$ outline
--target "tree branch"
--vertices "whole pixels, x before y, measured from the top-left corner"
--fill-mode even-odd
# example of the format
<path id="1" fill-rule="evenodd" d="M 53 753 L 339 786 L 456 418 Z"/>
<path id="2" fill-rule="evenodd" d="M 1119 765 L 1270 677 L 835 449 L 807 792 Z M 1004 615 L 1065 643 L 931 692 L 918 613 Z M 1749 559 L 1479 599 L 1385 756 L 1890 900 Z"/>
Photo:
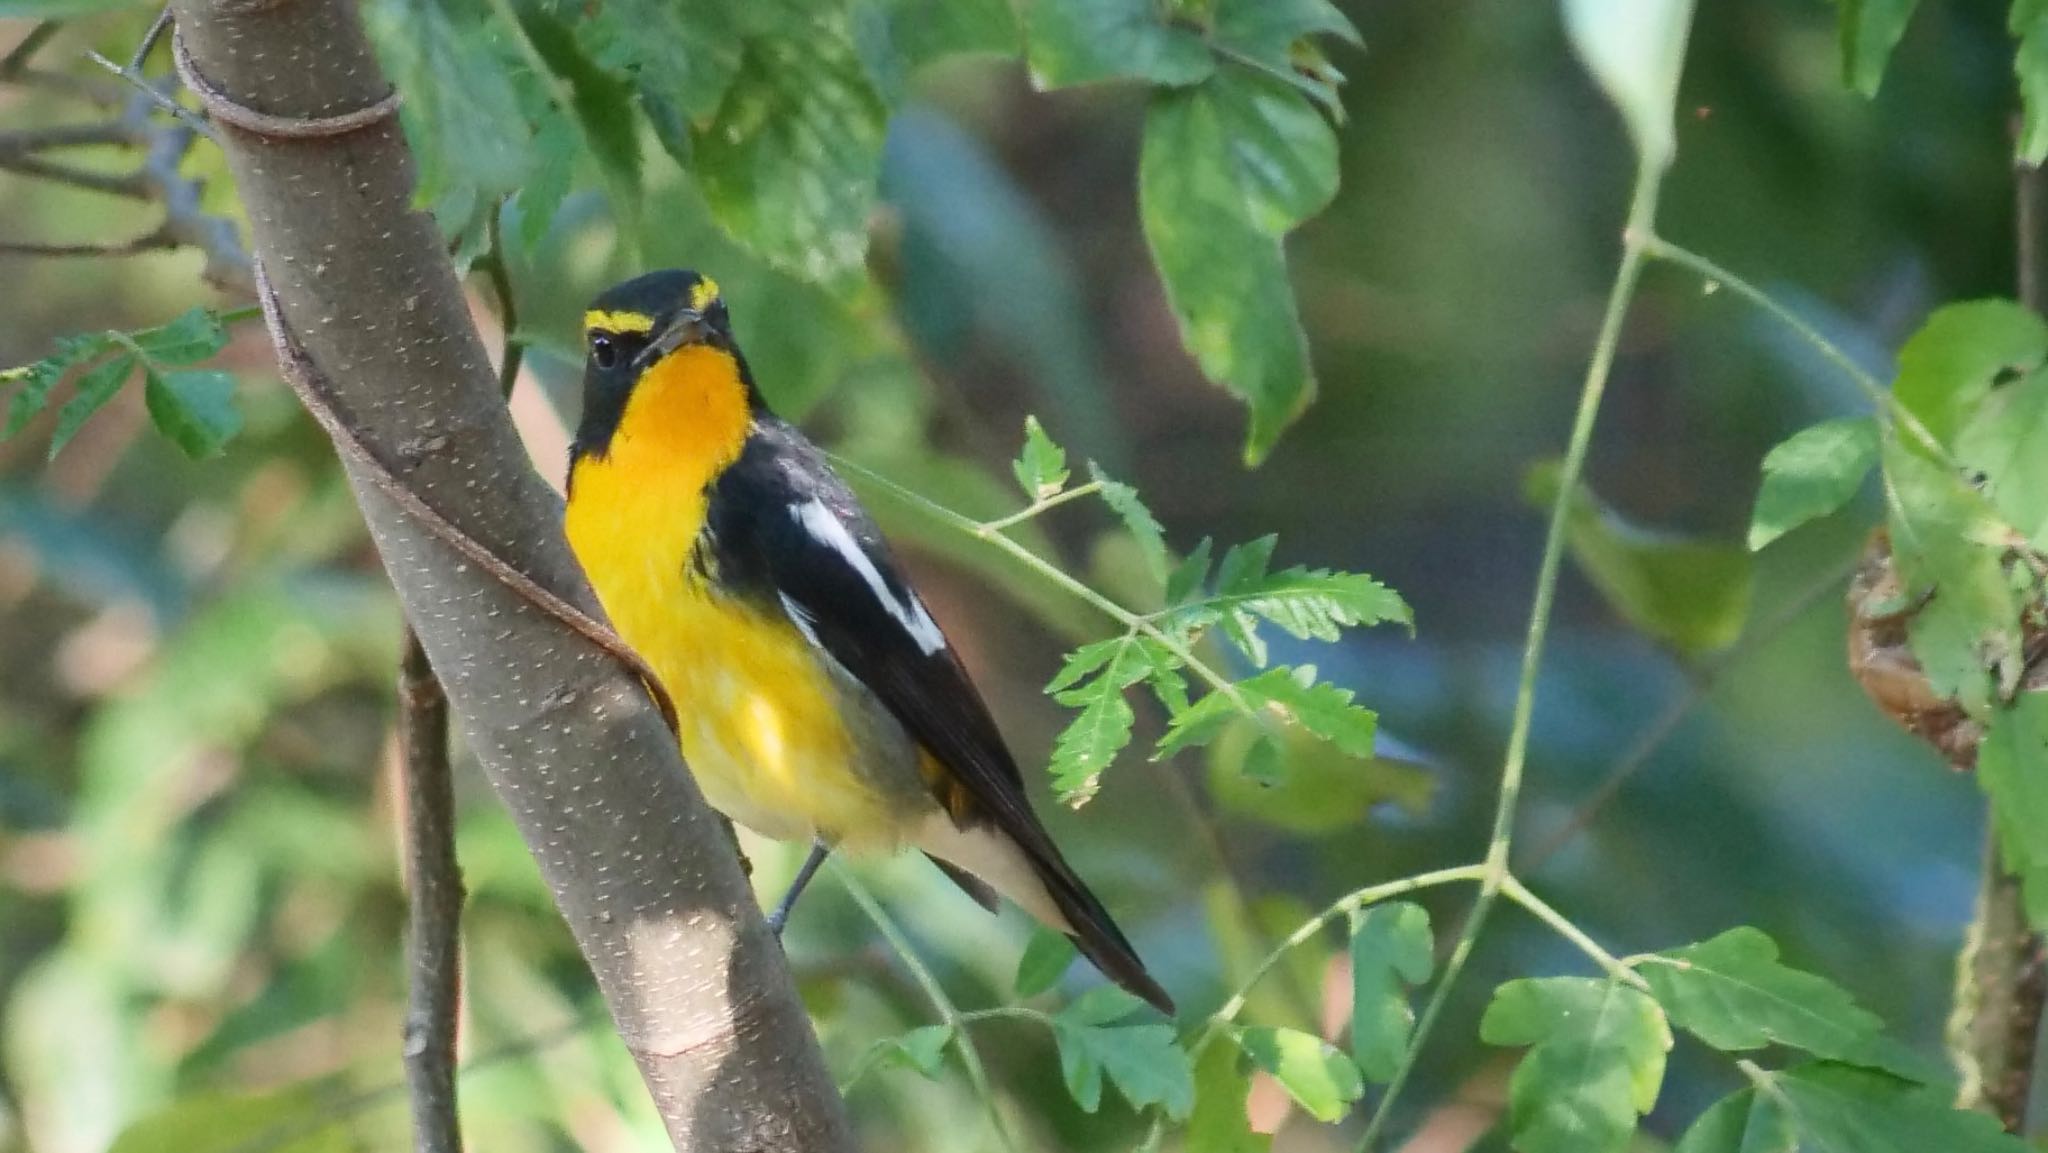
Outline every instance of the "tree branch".
<path id="1" fill-rule="evenodd" d="M 412 163 L 394 118 L 335 111 L 387 108 L 389 90 L 347 0 L 179 0 L 175 48 L 217 125 L 251 223 L 254 249 L 275 291 L 272 329 L 291 373 L 316 374 L 325 392 L 307 395 L 333 437 L 369 450 L 342 455 L 376 545 L 468 742 L 536 857 L 677 1148 L 705 1153 L 852 1149 L 850 1130 L 777 945 L 766 931 L 750 889 L 636 675 L 561 617 L 474 562 L 419 515 L 429 508 L 530 580 L 592 616 L 599 611 L 561 537 L 559 501 L 527 466 L 432 220 L 412 207 Z M 384 487 L 394 479 L 417 505 Z"/>
<path id="2" fill-rule="evenodd" d="M 416 1153 L 462 1153 L 456 1104 L 456 1050 L 460 987 L 460 922 L 464 893 L 454 842 L 454 804 L 449 755 L 448 699 L 415 633 L 406 629 L 398 682 L 399 738 L 405 801 L 403 826 L 410 907 L 407 959 L 409 990 L 403 1056 L 410 1091 Z"/>

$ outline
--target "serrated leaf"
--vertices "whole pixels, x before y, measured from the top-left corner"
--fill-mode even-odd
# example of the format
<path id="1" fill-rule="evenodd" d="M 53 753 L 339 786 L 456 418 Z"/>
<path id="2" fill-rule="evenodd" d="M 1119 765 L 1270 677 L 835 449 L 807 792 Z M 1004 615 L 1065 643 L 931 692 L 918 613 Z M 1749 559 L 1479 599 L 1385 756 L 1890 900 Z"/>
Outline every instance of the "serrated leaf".
<path id="1" fill-rule="evenodd" d="M 1136 79 L 1164 85 L 1186 85 L 1201 81 L 1216 68 L 1210 51 L 1195 31 L 1169 23 L 1154 0 L 1032 0 L 1023 7 L 1028 62 L 1033 83 L 1043 90 L 1115 79 Z"/>
<path id="2" fill-rule="evenodd" d="M 59 342 L 56 354 L 38 361 L 0 374 L 0 388 L 12 387 L 16 390 L 9 398 L 4 431 L 0 431 L 0 438 L 10 438 L 20 433 L 45 406 L 51 393 L 71 368 L 115 348 L 114 338 L 107 333 L 65 338 Z"/>
<path id="3" fill-rule="evenodd" d="M 1065 485 L 1070 475 L 1064 450 L 1052 441 L 1035 416 L 1027 416 L 1025 423 L 1025 440 L 1019 456 L 1013 463 L 1013 472 L 1028 499 L 1037 501 L 1058 493 Z"/>
<path id="4" fill-rule="evenodd" d="M 1884 1039 L 1880 1019 L 1855 1004 L 1849 993 L 1822 977 L 1785 966 L 1771 937 L 1751 927 L 1736 927 L 1706 941 L 1662 954 L 1667 963 L 1648 962 L 1637 968 L 1672 1022 L 1722 1051 L 1741 1052 L 1778 1044 L 1802 1049 L 1816 1056 L 1889 1069 L 1904 1075 L 1926 1075 L 1931 1072 L 1907 1050 Z"/>
<path id="5" fill-rule="evenodd" d="M 1866 97 L 1874 97 L 1879 89 L 1886 66 L 1910 19 L 1918 0 L 1841 0 L 1838 20 L 1843 83 Z"/>
<path id="6" fill-rule="evenodd" d="M 197 363 L 217 355 L 226 345 L 228 336 L 217 315 L 206 309 L 195 307 L 163 325 L 134 333 L 132 339 L 149 359 L 163 364 L 179 366 Z"/>
<path id="7" fill-rule="evenodd" d="M 2011 300 L 1987 299 L 1948 305 L 1936 310 L 1901 348 L 1893 391 L 1900 404 L 1913 413 L 1938 442 L 1949 445 L 1962 426 L 1975 414 L 1996 380 L 2007 373 L 2028 373 L 2048 359 L 2048 322 Z"/>
<path id="8" fill-rule="evenodd" d="M 1250 612 L 1300 639 L 1338 641 L 1344 628 L 1370 626 L 1387 622 L 1413 623 L 1410 608 L 1398 594 L 1367 575 L 1297 567 L 1251 580 L 1220 582 L 1229 590 L 1195 602 L 1198 606 L 1227 614 Z"/>
<path id="9" fill-rule="evenodd" d="M 1675 151 L 1674 106 L 1692 15 L 1692 0 L 1564 0 L 1565 25 L 1574 50 L 1623 117 L 1643 164 L 1661 167 L 1668 165 Z"/>
<path id="10" fill-rule="evenodd" d="M 234 401 L 235 381 L 231 374 L 220 371 L 182 370 L 159 371 L 151 367 L 145 370 L 145 404 L 154 426 L 193 460 L 217 455 L 242 427 L 242 415 Z"/>
<path id="11" fill-rule="evenodd" d="M 1282 665 L 1236 683 L 1234 689 L 1257 720 L 1285 725 L 1296 724 L 1354 757 L 1371 757 L 1377 719 L 1375 713 L 1353 703 L 1353 692 L 1334 685 L 1316 682 L 1314 666 L 1287 667 Z M 1156 752 L 1163 757 L 1190 746 L 1210 743 L 1232 717 L 1244 714 L 1236 702 L 1221 690 L 1209 693 L 1172 721 Z"/>
<path id="12" fill-rule="evenodd" d="M 1169 558 L 1162 527 L 1140 498 L 1135 488 L 1110 478 L 1092 460 L 1089 465 L 1091 478 L 1101 486 L 1099 492 L 1102 499 L 1118 516 L 1138 546 L 1154 579 L 1164 583 L 1169 573 Z"/>
<path id="13" fill-rule="evenodd" d="M 1407 901 L 1369 907 L 1352 919 L 1350 950 L 1353 974 L 1352 1052 L 1361 1073 L 1370 1081 L 1383 1084 L 1393 1079 L 1405 1054 L 1415 1019 L 1407 988 L 1428 982 L 1434 966 L 1434 945 L 1428 914 L 1422 907 Z"/>
<path id="14" fill-rule="evenodd" d="M 1907 621 L 1909 644 L 1936 695 L 1960 702 L 1972 715 L 1983 716 L 1991 706 L 1996 685 L 2016 683 L 2022 661 L 2019 601 L 2002 566 L 2005 529 L 1984 497 L 1940 465 L 1894 442 L 1883 449 L 1888 498 L 1888 530 L 1902 589 L 1922 603 Z"/>
<path id="15" fill-rule="evenodd" d="M 1978 751 L 1976 777 L 1991 801 L 2001 852 L 2007 868 L 2020 878 L 2028 919 L 2037 929 L 2048 925 L 2048 822 L 2048 774 L 2042 771 L 2048 764 L 2048 694 L 2030 692 L 2021 694 L 2010 707 L 1998 710 L 1990 719 Z"/>
<path id="16" fill-rule="evenodd" d="M 1064 729 L 1054 744 L 1051 767 L 1055 791 L 1061 802 L 1077 808 L 1091 799 L 1100 788 L 1100 776 L 1131 739 L 1135 716 L 1120 689 L 1115 689 L 1107 677 L 1096 683 L 1107 688 L 1089 697 L 1078 716 Z"/>
<path id="17" fill-rule="evenodd" d="M 1952 1108 L 1945 1092 L 1863 1069 L 1818 1062 L 1764 1075 L 1760 1086 L 1736 1093 L 1708 1110 L 1678 1144 L 1675 1153 L 1834 1153 L 2026 1153 L 2032 1146 L 2004 1132 L 1988 1114 Z"/>
<path id="18" fill-rule="evenodd" d="M 1833 419 L 1808 427 L 1771 449 L 1762 462 L 1763 478 L 1749 528 L 1747 544 L 1751 551 L 1758 551 L 1793 529 L 1838 510 L 1853 497 L 1878 459 L 1879 431 L 1874 418 Z"/>
<path id="19" fill-rule="evenodd" d="M 1573 559 L 1614 610 L 1632 626 L 1691 656 L 1723 650 L 1739 637 L 1748 614 L 1753 561 L 1747 549 L 1737 544 L 1683 537 L 1646 529 L 1626 521 L 1581 484 L 1575 492 L 1567 523 L 1567 537 Z M 1548 508 L 1556 495 L 1561 473 L 1554 461 L 1532 467 L 1525 482 L 1525 496 L 1533 507 Z"/>
<path id="20" fill-rule="evenodd" d="M 512 80 L 515 70 L 507 48 L 484 6 L 471 0 L 380 0 L 365 9 L 366 22 L 386 69 L 406 99 L 400 110 L 406 134 L 419 163 L 416 199 L 430 208 L 445 235 L 465 233 L 485 205 L 518 190 L 528 173 L 531 161 L 528 122 Z"/>
<path id="21" fill-rule="evenodd" d="M 1287 232 L 1326 206 L 1338 186 L 1336 136 L 1306 98 L 1288 85 L 1232 63 L 1198 87 L 1155 94 L 1147 119 L 1140 160 L 1140 208 L 1144 231 L 1184 341 L 1207 377 L 1244 401 L 1251 412 L 1245 460 L 1256 465 L 1315 397 L 1315 384 L 1280 242 Z"/>
<path id="22" fill-rule="evenodd" d="M 1238 1045 L 1257 1067 L 1272 1075 L 1289 1096 L 1317 1120 L 1329 1123 L 1340 1121 L 1363 1093 L 1364 1085 L 1357 1067 L 1341 1050 L 1315 1035 L 1288 1028 L 1254 1027 L 1241 1030 L 1235 1036 Z"/>
<path id="23" fill-rule="evenodd" d="M 1220 594 L 1232 593 L 1256 586 L 1264 581 L 1272 555 L 1277 545 L 1277 535 L 1268 535 L 1235 545 L 1226 551 L 1217 570 L 1216 588 Z"/>
<path id="24" fill-rule="evenodd" d="M 1187 1122 L 1185 1145 L 1186 1153 L 1268 1153 L 1272 1145 L 1272 1136 L 1253 1131 L 1247 1111 L 1250 1082 L 1241 1050 L 1229 1045 L 1211 1044 L 1197 1060 L 1194 1068 L 1195 1104 Z"/>
<path id="25" fill-rule="evenodd" d="M 551 13 L 529 4 L 520 7 L 517 14 L 526 36 L 549 69 L 568 87 L 570 110 L 591 155 L 596 159 L 622 217 L 629 221 L 637 210 L 641 165 L 637 119 L 633 111 L 633 92 L 629 85 L 604 70 L 586 54 L 571 26 Z"/>
<path id="26" fill-rule="evenodd" d="M 1982 477 L 1981 488 L 2000 517 L 2038 547 L 2048 546 L 2048 369 L 2038 368 L 2019 378 L 1993 386 L 1955 438 L 1955 454 L 1962 467 Z"/>
<path id="27" fill-rule="evenodd" d="M 109 359 L 85 372 L 77 380 L 72 398 L 60 409 L 53 431 L 49 454 L 52 459 L 62 450 L 92 416 L 118 393 L 134 369 L 136 362 L 133 354 L 123 353 Z"/>
<path id="28" fill-rule="evenodd" d="M 1084 1111 L 1092 1113 L 1099 1109 L 1103 1076 L 1107 1077 L 1136 1109 L 1159 1104 L 1171 1119 L 1184 1119 L 1194 1107 L 1193 1070 L 1187 1052 L 1177 1045 L 1173 1026 L 1161 1024 L 1104 1027 L 1072 1024 L 1064 1015 L 1054 1018 L 1053 1029 L 1061 1059 L 1062 1073 L 1071 1096 Z"/>
<path id="29" fill-rule="evenodd" d="M 1065 935 L 1040 925 L 1035 928 L 1020 958 L 1013 985 L 1017 998 L 1024 999 L 1045 992 L 1057 984 L 1078 954 L 1073 941 Z"/>
<path id="30" fill-rule="evenodd" d="M 712 211 L 724 228 L 776 266 L 818 283 L 842 280 L 860 270 L 866 250 L 868 216 L 874 200 L 887 112 L 864 68 L 843 17 L 820 18 L 807 32 L 748 40 L 739 71 L 710 123 L 692 131 L 695 172 Z"/>
<path id="31" fill-rule="evenodd" d="M 1498 988 L 1481 1022 L 1481 1038 L 1492 1045 L 1533 1046 L 1515 1070 L 1510 1083 L 1510 1105 L 1515 1147 L 1523 1153 L 1621 1153 L 1629 1147 L 1639 1117 L 1655 1105 L 1672 1036 L 1662 1010 L 1648 995 L 1612 979 L 1546 978 L 1511 981 Z"/>
<path id="32" fill-rule="evenodd" d="M 1196 547 L 1175 567 L 1166 584 L 1165 599 L 1169 606 L 1179 605 L 1185 602 L 1205 585 L 1208 577 L 1213 547 L 1213 539 L 1205 536 Z"/>

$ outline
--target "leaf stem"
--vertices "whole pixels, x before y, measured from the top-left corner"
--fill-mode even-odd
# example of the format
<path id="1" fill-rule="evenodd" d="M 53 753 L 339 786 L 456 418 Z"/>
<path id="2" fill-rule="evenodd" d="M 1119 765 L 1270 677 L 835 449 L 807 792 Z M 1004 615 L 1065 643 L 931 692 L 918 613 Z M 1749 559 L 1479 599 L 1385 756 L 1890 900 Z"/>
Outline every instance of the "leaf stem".
<path id="1" fill-rule="evenodd" d="M 1368 1122 L 1357 1148 L 1368 1153 L 1373 1147 L 1461 975 L 1498 894 L 1514 879 L 1509 871 L 1509 858 L 1531 731 L 1536 688 L 1565 550 L 1568 519 L 1587 457 L 1601 401 L 1613 367 L 1623 327 L 1654 233 L 1657 200 L 1665 170 L 1661 163 L 1645 159 L 1638 164 L 1619 263 L 1582 388 L 1549 520 L 1522 658 L 1508 745 L 1505 755 L 1492 830 L 1479 892 L 1441 975 L 1421 1013 L 1399 1065 Z"/>
<path id="2" fill-rule="evenodd" d="M 1091 481 L 1036 500 L 1020 511 L 990 521 L 980 522 L 976 535 L 986 539 L 1009 528 L 1034 518 L 1055 507 L 1099 492 L 1103 486 L 1100 481 Z"/>
<path id="3" fill-rule="evenodd" d="M 1644 256 L 1683 267 L 1714 283 L 1724 286 L 1785 326 L 1836 367 L 1874 404 L 1882 418 L 1898 422 L 1924 450 L 1953 467 L 1953 458 L 1913 412 L 1904 406 L 1892 391 L 1810 323 L 1759 288 L 1705 256 L 1650 233 L 1643 238 L 1642 249 Z"/>
<path id="4" fill-rule="evenodd" d="M 1616 957 L 1601 946 L 1575 924 L 1528 889 L 1520 879 L 1510 874 L 1503 879 L 1500 890 L 1502 895 L 1537 918 L 1595 962 L 1612 977 L 1644 991 L 1649 990 L 1646 981 L 1624 960 Z"/>
<path id="5" fill-rule="evenodd" d="M 925 993 L 944 1023 L 952 1027 L 952 1042 L 959 1052 L 963 1069 L 973 1090 L 989 1114 L 992 1126 L 1003 1149 L 1016 1153 L 1018 1148 L 1002 1114 L 978 1050 L 964 1029 L 966 1019 L 928 967 L 916 953 L 900 927 L 853 872 L 832 858 L 827 864 L 849 896 L 873 923 Z"/>

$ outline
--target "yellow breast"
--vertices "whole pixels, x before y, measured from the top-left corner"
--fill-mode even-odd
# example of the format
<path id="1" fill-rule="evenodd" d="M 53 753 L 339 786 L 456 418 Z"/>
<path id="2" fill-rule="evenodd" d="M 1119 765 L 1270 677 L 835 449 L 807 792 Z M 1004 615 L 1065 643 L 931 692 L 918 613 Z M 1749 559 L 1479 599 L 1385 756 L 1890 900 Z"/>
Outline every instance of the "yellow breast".
<path id="1" fill-rule="evenodd" d="M 900 838 L 901 817 L 859 769 L 868 759 L 842 715 L 843 692 L 807 640 L 782 615 L 771 617 L 720 591 L 714 578 L 699 572 L 690 558 L 705 520 L 707 485 L 740 454 L 751 420 L 733 358 L 715 349 L 690 346 L 652 367 L 636 387 L 604 457 L 582 457 L 573 467 L 566 534 L 613 624 L 656 673 L 680 712 L 682 750 L 708 801 L 737 821 L 773 838 L 803 839 L 819 834 L 853 848 L 892 848 Z"/>

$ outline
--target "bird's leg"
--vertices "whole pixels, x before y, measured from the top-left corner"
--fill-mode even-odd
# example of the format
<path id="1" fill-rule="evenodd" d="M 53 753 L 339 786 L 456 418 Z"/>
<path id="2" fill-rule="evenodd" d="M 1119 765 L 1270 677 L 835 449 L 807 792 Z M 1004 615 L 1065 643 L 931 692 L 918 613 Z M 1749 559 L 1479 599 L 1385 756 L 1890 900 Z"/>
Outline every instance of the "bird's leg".
<path id="1" fill-rule="evenodd" d="M 824 862 L 830 850 L 828 845 L 821 839 L 813 841 L 809 854 L 783 897 L 767 920 L 770 928 L 777 938 L 781 936 L 789 916 L 798 899 Z"/>

